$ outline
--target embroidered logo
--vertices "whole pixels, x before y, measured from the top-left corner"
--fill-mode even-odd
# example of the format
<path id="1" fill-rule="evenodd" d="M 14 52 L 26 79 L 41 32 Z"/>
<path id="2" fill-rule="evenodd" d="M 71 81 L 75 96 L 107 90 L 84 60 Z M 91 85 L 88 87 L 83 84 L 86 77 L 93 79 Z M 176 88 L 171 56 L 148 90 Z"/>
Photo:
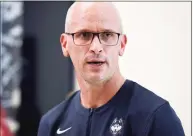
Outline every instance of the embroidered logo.
<path id="1" fill-rule="evenodd" d="M 111 132 L 114 136 L 122 133 L 123 125 L 123 121 L 120 117 L 120 119 L 115 118 L 112 123 L 110 127 L 110 130 Z"/>

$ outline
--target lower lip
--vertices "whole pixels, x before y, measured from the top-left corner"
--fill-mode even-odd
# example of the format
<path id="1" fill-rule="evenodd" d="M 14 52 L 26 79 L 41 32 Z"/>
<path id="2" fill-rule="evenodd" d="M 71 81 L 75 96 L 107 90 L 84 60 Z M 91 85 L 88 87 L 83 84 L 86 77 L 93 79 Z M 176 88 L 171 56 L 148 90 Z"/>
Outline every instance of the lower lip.
<path id="1" fill-rule="evenodd" d="M 88 65 L 92 68 L 98 68 L 102 67 L 105 63 L 101 63 L 93 64 L 95 63 L 89 64 L 88 62 Z"/>

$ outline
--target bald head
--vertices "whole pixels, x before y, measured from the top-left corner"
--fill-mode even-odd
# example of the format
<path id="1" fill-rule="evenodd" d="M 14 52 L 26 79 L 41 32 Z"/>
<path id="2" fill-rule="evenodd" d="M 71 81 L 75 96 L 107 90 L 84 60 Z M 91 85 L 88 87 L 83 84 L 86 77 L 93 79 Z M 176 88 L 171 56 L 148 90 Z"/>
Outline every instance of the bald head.
<path id="1" fill-rule="evenodd" d="M 122 26 L 121 19 L 119 13 L 116 8 L 112 2 L 75 2 L 69 9 L 67 13 L 65 27 L 65 31 L 68 32 L 72 32 L 70 33 L 76 32 L 83 29 L 88 29 L 91 31 L 103 31 L 103 29 L 112 30 L 116 32 L 122 33 Z"/>

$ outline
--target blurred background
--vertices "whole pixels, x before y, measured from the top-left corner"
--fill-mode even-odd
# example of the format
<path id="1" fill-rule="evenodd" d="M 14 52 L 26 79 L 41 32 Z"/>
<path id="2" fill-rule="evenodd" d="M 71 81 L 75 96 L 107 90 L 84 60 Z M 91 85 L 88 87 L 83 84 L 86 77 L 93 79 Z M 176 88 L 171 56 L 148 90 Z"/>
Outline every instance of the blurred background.
<path id="1" fill-rule="evenodd" d="M 5 109 L 7 118 L 6 121 L 9 126 L 11 132 L 18 136 L 37 136 L 37 130 L 41 116 L 51 108 L 63 100 L 68 92 L 73 90 L 73 70 L 71 62 L 69 58 L 64 58 L 61 49 L 60 43 L 59 41 L 60 35 L 64 30 L 65 17 L 68 8 L 74 2 L 39 2 L 36 1 L 32 2 L 1 2 L 1 20 L 2 18 L 1 30 L 2 35 L 1 52 L 1 106 Z"/>
<path id="2" fill-rule="evenodd" d="M 54 106 L 63 101 L 69 92 L 80 89 L 74 76 L 74 70 L 70 59 L 63 57 L 59 41 L 60 35 L 64 30 L 64 26 L 66 13 L 73 1 L 53 2 L 47 1 L 26 1 L 24 2 L 1 2 L 1 63 L 1 88 L 0 92 L 1 102 L 1 123 L 0 127 L 1 131 L 1 136 L 36 136 L 41 116 Z M 120 68 L 123 75 L 127 78 L 135 81 L 141 84 L 155 93 L 168 100 L 181 120 L 187 136 L 191 136 L 191 43 L 191 2 L 114 2 L 118 9 L 123 20 L 123 28 L 128 37 L 128 42 L 124 56 L 120 58 Z"/>

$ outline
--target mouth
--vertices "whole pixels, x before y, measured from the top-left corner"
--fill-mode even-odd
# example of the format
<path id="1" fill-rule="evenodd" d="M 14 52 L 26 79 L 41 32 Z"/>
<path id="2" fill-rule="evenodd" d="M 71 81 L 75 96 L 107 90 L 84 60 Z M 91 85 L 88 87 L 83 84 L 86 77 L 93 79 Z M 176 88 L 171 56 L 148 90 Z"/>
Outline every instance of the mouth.
<path id="1" fill-rule="evenodd" d="M 87 64 L 95 66 L 100 66 L 104 64 L 106 62 L 98 61 L 94 61 L 90 62 L 87 62 Z"/>

